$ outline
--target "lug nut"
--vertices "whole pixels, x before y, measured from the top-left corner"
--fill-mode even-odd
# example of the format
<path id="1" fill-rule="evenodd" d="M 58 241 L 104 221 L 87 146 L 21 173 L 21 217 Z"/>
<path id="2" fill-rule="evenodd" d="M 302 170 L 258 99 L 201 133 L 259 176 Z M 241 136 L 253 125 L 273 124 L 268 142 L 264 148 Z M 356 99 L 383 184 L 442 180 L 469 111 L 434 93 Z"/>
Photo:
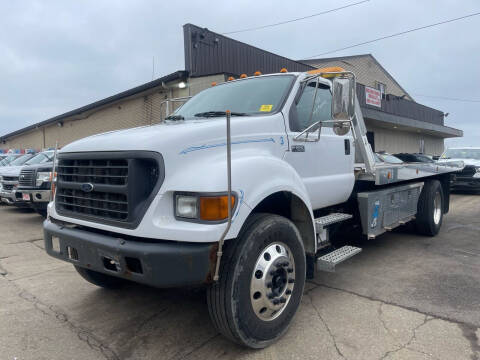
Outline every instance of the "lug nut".
<path id="1" fill-rule="evenodd" d="M 289 289 L 287 289 L 285 293 L 287 295 L 289 295 L 293 292 Z"/>
<path id="2" fill-rule="evenodd" d="M 274 298 L 274 294 L 272 293 L 271 293 L 267 295 L 268 300 L 269 299 L 273 299 Z"/>
<path id="3" fill-rule="evenodd" d="M 290 279 L 288 279 L 288 283 L 293 283 L 296 281 L 292 278 Z"/>
<path id="4" fill-rule="evenodd" d="M 288 268 L 287 271 L 288 273 L 292 273 L 293 272 L 293 268 Z"/>
<path id="5" fill-rule="evenodd" d="M 280 300 L 279 299 L 275 299 L 272 301 L 274 305 L 278 305 L 280 302 Z"/>
<path id="6" fill-rule="evenodd" d="M 273 283 L 269 282 L 266 284 L 267 288 L 271 288 L 272 286 L 272 284 Z"/>
<path id="7" fill-rule="evenodd" d="M 286 298 L 280 298 L 279 302 L 282 303 L 286 303 Z"/>

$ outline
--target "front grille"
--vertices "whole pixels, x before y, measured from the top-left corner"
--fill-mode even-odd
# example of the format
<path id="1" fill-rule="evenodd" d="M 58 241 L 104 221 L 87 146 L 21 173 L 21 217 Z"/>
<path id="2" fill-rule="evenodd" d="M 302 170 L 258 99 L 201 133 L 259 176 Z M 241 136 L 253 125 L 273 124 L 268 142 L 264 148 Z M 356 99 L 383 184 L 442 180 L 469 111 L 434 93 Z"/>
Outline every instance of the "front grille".
<path id="1" fill-rule="evenodd" d="M 19 186 L 24 187 L 34 187 L 35 185 L 35 170 L 31 169 L 23 169 L 20 174 L 19 179 Z"/>
<path id="2" fill-rule="evenodd" d="M 14 185 L 10 184 L 3 184 L 3 189 L 9 191 L 11 191 L 13 189 Z"/>
<path id="3" fill-rule="evenodd" d="M 57 188 L 55 202 L 58 213 L 67 216 L 103 223 L 132 228 L 138 225 L 152 199 L 164 178 L 163 159 L 160 154 L 151 152 L 119 152 L 105 153 L 94 153 L 60 154 L 57 171 Z"/>
<path id="4" fill-rule="evenodd" d="M 459 176 L 471 177 L 475 175 L 476 171 L 476 167 L 472 165 L 466 165 L 464 168 L 458 175 Z"/>
<path id="5" fill-rule="evenodd" d="M 14 176 L 3 176 L 3 181 L 9 181 L 18 182 L 18 177 Z"/>

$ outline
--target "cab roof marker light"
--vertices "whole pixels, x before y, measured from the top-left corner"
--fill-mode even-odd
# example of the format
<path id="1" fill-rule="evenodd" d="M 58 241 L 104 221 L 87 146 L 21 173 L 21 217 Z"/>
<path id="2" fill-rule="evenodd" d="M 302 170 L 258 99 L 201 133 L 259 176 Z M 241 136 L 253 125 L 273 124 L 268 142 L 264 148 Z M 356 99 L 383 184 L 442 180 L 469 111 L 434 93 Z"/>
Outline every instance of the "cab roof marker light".
<path id="1" fill-rule="evenodd" d="M 280 73 L 286 73 L 289 71 L 285 68 L 282 68 L 280 71 Z"/>
<path id="2" fill-rule="evenodd" d="M 254 76 L 259 76 L 263 74 L 259 71 L 256 71 L 254 74 Z"/>
<path id="3" fill-rule="evenodd" d="M 247 75 L 244 73 L 240 75 L 241 80 L 242 79 L 247 78 Z"/>
<path id="4" fill-rule="evenodd" d="M 227 81 L 232 81 L 236 79 L 232 76 L 231 76 L 229 77 L 228 77 Z"/>

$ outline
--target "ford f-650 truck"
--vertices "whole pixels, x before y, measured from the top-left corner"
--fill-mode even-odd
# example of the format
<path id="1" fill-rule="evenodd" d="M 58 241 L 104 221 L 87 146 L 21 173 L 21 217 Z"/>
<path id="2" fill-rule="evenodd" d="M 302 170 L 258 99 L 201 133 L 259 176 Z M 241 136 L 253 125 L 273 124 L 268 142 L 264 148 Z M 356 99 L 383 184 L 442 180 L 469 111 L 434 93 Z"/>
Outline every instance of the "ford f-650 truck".
<path id="1" fill-rule="evenodd" d="M 224 335 L 235 342 L 254 348 L 266 347 L 285 333 L 301 301 L 306 278 L 314 276 L 315 270 L 333 271 L 336 265 L 362 250 L 347 242 L 361 236 L 370 239 L 412 220 L 419 233 L 434 237 L 439 232 L 443 216 L 449 209 L 449 189 L 451 174 L 460 168 L 428 163 L 377 163 L 366 137 L 366 130 L 359 104 L 355 96 L 355 75 L 338 67 L 300 73 L 281 73 L 248 77 L 213 85 L 187 101 L 161 124 L 91 136 L 67 145 L 59 152 L 54 201 L 49 204 L 48 217 L 44 224 L 45 249 L 50 255 L 73 264 L 81 276 L 93 284 L 107 288 L 116 287 L 128 280 L 158 287 L 206 284 L 209 310 L 213 324 Z"/>

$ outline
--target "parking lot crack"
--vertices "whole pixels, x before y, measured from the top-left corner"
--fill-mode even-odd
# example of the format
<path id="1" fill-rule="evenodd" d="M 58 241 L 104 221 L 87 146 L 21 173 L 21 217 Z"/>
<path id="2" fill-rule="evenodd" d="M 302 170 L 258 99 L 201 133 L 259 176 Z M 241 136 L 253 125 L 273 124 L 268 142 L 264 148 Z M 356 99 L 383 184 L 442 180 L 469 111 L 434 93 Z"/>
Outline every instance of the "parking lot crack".
<path id="1" fill-rule="evenodd" d="M 480 354 L 480 340 L 477 335 L 477 328 L 463 324 L 458 325 L 462 331 L 464 337 L 469 341 L 470 345 L 472 351 L 471 360 L 480 360 L 479 356 Z"/>
<path id="2" fill-rule="evenodd" d="M 55 306 L 46 304 L 32 294 L 27 291 L 22 289 L 12 281 L 10 283 L 14 285 L 19 290 L 18 296 L 23 299 L 33 304 L 34 307 L 44 315 L 55 318 L 56 320 L 66 324 L 72 332 L 76 334 L 79 339 L 87 344 L 92 349 L 102 354 L 103 357 L 108 360 L 118 360 L 120 359 L 116 353 L 106 344 L 100 339 L 94 335 L 91 331 L 80 326 L 71 321 L 66 314 Z"/>
<path id="3" fill-rule="evenodd" d="M 220 333 L 216 333 L 214 336 L 210 337 L 195 347 L 187 353 L 182 356 L 183 357 L 178 358 L 178 360 L 182 360 L 187 358 L 191 355 L 205 346 L 216 338 L 220 336 Z M 171 358 L 173 359 L 177 359 L 175 356 Z"/>
<path id="4" fill-rule="evenodd" d="M 408 341 L 403 345 L 401 345 L 397 348 L 393 350 L 387 351 L 379 360 L 383 360 L 387 358 L 387 357 L 404 349 L 407 349 L 411 351 L 422 353 L 422 352 L 416 350 L 409 347 L 412 343 L 412 342 L 416 340 L 416 334 L 418 330 L 422 327 L 428 322 L 434 319 L 433 317 L 430 317 L 426 315 L 425 314 L 423 322 L 415 327 L 412 331 L 412 335 Z M 431 358 L 431 354 L 427 354 L 430 356 Z"/>
<path id="5" fill-rule="evenodd" d="M 415 307 L 407 306 L 397 303 L 376 298 L 358 293 L 350 290 L 339 288 L 329 285 L 309 281 L 321 287 L 347 293 L 362 298 L 377 302 L 380 302 L 385 304 L 395 306 L 407 310 L 416 312 L 433 318 L 440 319 L 453 324 L 464 324 L 473 327 L 478 327 L 475 323 L 463 322 L 452 319 L 447 317 L 432 313 L 423 311 Z"/>
<path id="6" fill-rule="evenodd" d="M 310 298 L 310 302 L 318 317 L 323 324 L 332 340 L 333 344 L 338 355 L 344 359 L 347 359 L 343 353 L 341 351 L 338 346 L 336 338 L 327 323 L 321 315 L 320 312 L 314 303 L 311 294 L 307 293 L 306 295 Z"/>

